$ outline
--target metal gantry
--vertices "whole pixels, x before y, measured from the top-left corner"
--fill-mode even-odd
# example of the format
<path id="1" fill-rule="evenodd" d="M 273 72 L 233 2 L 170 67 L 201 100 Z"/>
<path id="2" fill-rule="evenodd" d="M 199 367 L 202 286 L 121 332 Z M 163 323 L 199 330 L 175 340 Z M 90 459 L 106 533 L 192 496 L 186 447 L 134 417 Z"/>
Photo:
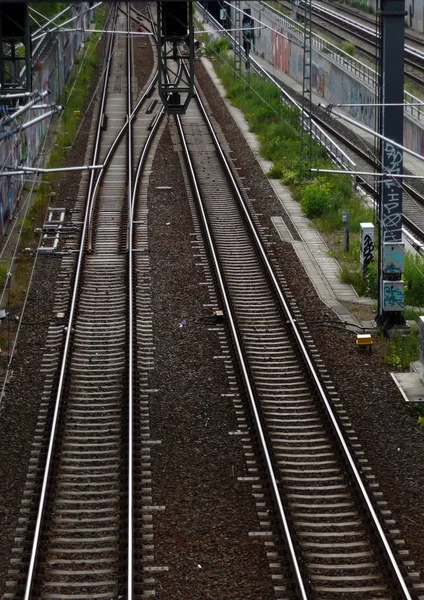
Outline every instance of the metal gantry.
<path id="1" fill-rule="evenodd" d="M 194 79 L 194 46 L 193 9 L 192 2 L 172 1 L 174 2 L 158 2 L 158 16 L 157 20 L 158 30 L 158 77 L 159 93 L 168 114 L 184 114 L 193 95 Z M 187 79 L 181 77 L 183 61 L 188 67 Z"/>
<path id="2" fill-rule="evenodd" d="M 0 2 L 0 92 L 3 94 L 10 92 L 16 93 L 25 92 L 30 92 L 32 88 L 31 65 L 31 43 L 28 10 L 28 5 L 24 2 Z"/>

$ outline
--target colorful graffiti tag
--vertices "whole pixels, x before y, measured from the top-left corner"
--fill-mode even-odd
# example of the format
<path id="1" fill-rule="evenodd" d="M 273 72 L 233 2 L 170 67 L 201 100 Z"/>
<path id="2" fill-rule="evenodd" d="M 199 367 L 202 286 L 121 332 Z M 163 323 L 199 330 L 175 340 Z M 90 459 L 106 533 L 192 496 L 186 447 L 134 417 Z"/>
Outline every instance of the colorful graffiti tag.
<path id="1" fill-rule="evenodd" d="M 286 73 L 289 73 L 290 52 L 291 48 L 291 44 L 288 39 L 277 34 L 276 31 L 283 31 L 274 22 L 271 27 L 276 30 L 271 32 L 272 43 L 273 53 L 273 64 L 279 69 Z"/>

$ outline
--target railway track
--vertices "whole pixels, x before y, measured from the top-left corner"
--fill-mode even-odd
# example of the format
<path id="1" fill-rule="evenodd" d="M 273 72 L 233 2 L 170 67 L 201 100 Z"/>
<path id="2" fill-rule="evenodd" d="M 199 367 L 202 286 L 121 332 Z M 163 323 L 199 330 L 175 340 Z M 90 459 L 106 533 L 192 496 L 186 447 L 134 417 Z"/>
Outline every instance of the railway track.
<path id="1" fill-rule="evenodd" d="M 141 267 L 132 261 L 133 252 L 139 252 L 143 242 L 139 235 L 132 236 L 133 213 L 142 211 L 138 195 L 142 168 L 137 169 L 137 179 L 132 178 L 139 161 L 138 152 L 144 149 L 144 158 L 153 135 L 151 125 L 156 112 L 146 108 L 147 97 L 154 93 L 154 80 L 133 108 L 132 89 L 132 44 L 130 35 L 110 39 L 104 90 L 99 112 L 99 124 L 91 162 L 105 165 L 99 177 L 86 182 L 89 188 L 73 285 L 68 291 L 72 299 L 70 304 L 65 303 L 67 324 L 60 363 L 46 393 L 52 399 L 56 396 L 53 412 L 43 424 L 45 440 L 37 476 L 40 487 L 33 496 L 41 499 L 30 512 L 28 529 L 34 531 L 33 539 L 24 538 L 22 547 L 15 549 L 23 557 L 14 573 L 16 580 L 9 582 L 10 593 L 5 597 L 34 598 L 133 598 L 134 565 L 138 555 L 132 541 L 143 536 L 134 523 L 135 516 L 141 523 L 142 502 L 134 503 L 134 484 L 143 489 L 143 477 L 136 477 L 145 456 L 134 461 L 132 453 L 143 442 L 132 424 L 140 422 L 139 412 L 133 406 L 133 389 L 139 389 L 137 365 L 144 365 L 145 358 L 138 356 L 135 347 L 144 348 L 146 339 L 139 341 L 140 334 L 135 315 L 140 309 L 132 283 Z M 131 32 L 130 16 L 115 10 L 114 27 Z M 46 422 L 51 423 L 51 434 Z"/>
<path id="2" fill-rule="evenodd" d="M 52 461 L 50 473 L 44 476 L 46 504 L 41 506 L 35 528 L 42 545 L 34 541 L 28 580 L 19 575 L 7 597 L 44 598 L 143 598 L 154 594 L 152 572 L 156 567 L 145 566 L 152 550 L 151 512 L 163 508 L 152 506 L 149 450 L 152 442 L 146 432 L 149 410 L 144 398 L 148 391 L 147 373 L 152 367 L 152 337 L 148 293 L 149 281 L 147 243 L 147 189 L 141 173 L 151 160 L 145 151 L 137 158 L 133 149 L 145 148 L 159 123 L 147 110 L 131 117 L 131 134 L 126 115 L 133 113 L 131 92 L 116 75 L 116 65 L 121 76 L 125 56 L 131 65 L 130 47 L 117 43 L 110 55 L 116 63 L 111 70 L 112 93 L 101 112 L 114 117 L 101 120 L 104 130 L 96 161 L 108 165 L 98 182 L 92 179 L 93 210 L 88 207 L 76 279 L 75 302 L 65 335 L 72 344 L 62 363 L 63 392 L 57 392 L 57 439 L 50 442 Z M 273 491 L 277 517 L 283 529 L 275 535 L 275 546 L 284 543 L 292 560 L 276 565 L 277 598 L 340 598 L 342 593 L 354 598 L 413 598 L 412 586 L 390 550 L 365 492 L 366 487 L 349 456 L 346 442 L 328 408 L 332 402 L 324 392 L 320 375 L 311 370 L 311 351 L 299 352 L 308 336 L 295 307 L 289 314 L 290 294 L 282 293 L 279 281 L 267 259 L 247 203 L 239 214 L 244 192 L 235 192 L 235 177 L 230 184 L 221 168 L 225 155 L 215 155 L 215 143 L 202 114 L 193 102 L 186 117 L 179 119 L 182 146 L 188 148 L 187 164 L 192 163 L 202 217 L 217 278 L 222 284 L 221 296 L 234 345 L 238 352 L 238 368 L 245 394 L 257 422 L 263 478 Z M 128 22 L 119 22 L 119 29 L 129 28 Z"/>
<path id="3" fill-rule="evenodd" d="M 346 594 L 353 598 L 412 598 L 411 583 L 406 584 L 401 573 L 405 571 L 395 559 L 365 490 L 366 486 L 353 463 L 347 444 L 330 409 L 331 400 L 322 387 L 305 342 L 306 330 L 297 324 L 300 317 L 287 300 L 267 259 L 242 194 L 222 168 L 223 156 L 216 156 L 217 143 L 209 132 L 210 124 L 205 125 L 205 113 L 193 101 L 184 117 L 178 118 L 178 126 L 194 195 L 199 203 L 199 211 L 226 314 L 240 374 L 257 428 L 257 437 L 262 450 L 262 465 L 268 475 L 283 533 L 298 596 L 331 599 Z M 291 597 L 288 591 L 293 584 L 287 582 L 279 588 L 280 597 Z"/>

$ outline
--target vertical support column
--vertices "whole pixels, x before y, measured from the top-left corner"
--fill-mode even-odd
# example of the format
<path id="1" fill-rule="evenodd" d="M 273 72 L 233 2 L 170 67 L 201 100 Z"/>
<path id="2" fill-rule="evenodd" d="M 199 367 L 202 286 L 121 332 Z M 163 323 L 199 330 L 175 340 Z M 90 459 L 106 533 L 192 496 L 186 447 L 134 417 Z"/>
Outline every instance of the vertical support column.
<path id="1" fill-rule="evenodd" d="M 241 19 L 240 0 L 234 0 L 234 36 L 236 43 L 236 47 L 234 50 L 234 69 L 237 74 L 241 75 L 241 56 L 242 40 L 241 23 Z"/>
<path id="2" fill-rule="evenodd" d="M 251 8 L 243 9 L 243 19 L 242 23 L 243 33 L 243 46 L 246 60 L 245 64 L 245 68 L 248 73 L 250 83 L 250 54 L 253 37 L 254 33 L 253 26 L 253 21 L 251 17 Z"/>
<path id="3" fill-rule="evenodd" d="M 312 93 L 311 89 L 312 83 L 312 43 L 311 20 L 311 0 L 304 0 L 304 24 L 303 47 L 303 69 L 302 92 L 301 134 L 301 157 L 303 163 L 309 162 L 308 167 L 310 166 L 312 155 L 311 120 L 310 116 L 311 110 Z"/>
<path id="4" fill-rule="evenodd" d="M 377 324 L 386 331 L 398 325 L 402 326 L 406 323 L 401 312 L 404 306 L 404 293 L 401 278 L 403 267 L 403 262 L 400 256 L 403 252 L 402 241 L 402 188 L 398 179 L 389 176 L 380 183 L 379 198 L 379 224 L 380 228 L 379 247 L 379 287 Z M 381 52 L 381 91 L 380 132 L 384 137 L 403 145 L 404 61 L 404 32 L 405 0 L 380 0 Z M 380 157 L 383 172 L 401 174 L 403 167 L 403 151 L 388 141 L 382 140 L 380 144 Z M 396 253 L 396 261 L 392 260 Z M 389 106 L 396 103 L 399 106 Z"/>
<path id="5" fill-rule="evenodd" d="M 25 51 L 25 85 L 26 91 L 33 91 L 32 80 L 32 64 L 31 66 L 32 59 L 31 36 L 29 24 L 28 4 L 26 4 L 25 19 L 24 43 Z"/>

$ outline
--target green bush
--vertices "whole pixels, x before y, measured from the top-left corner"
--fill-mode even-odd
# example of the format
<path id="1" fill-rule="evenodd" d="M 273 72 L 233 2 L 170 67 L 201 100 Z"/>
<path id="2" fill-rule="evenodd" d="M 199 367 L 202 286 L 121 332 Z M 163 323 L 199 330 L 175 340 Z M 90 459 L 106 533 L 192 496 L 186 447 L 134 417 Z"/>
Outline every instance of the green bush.
<path id="1" fill-rule="evenodd" d="M 359 296 L 364 296 L 367 291 L 367 285 L 365 280 L 363 279 L 359 269 L 357 268 L 347 267 L 344 265 L 341 270 L 339 278 L 344 283 L 350 284 L 354 287 L 357 292 Z"/>
<path id="2" fill-rule="evenodd" d="M 301 206 L 304 213 L 308 218 L 320 217 L 331 208 L 331 186 L 327 183 L 323 183 L 319 181 L 316 181 L 304 187 L 301 202 Z"/>
<path id="3" fill-rule="evenodd" d="M 267 177 L 274 179 L 279 179 L 283 177 L 284 175 L 284 171 L 281 165 L 273 164 L 272 166 L 267 173 Z"/>
<path id="4" fill-rule="evenodd" d="M 372 298 L 378 298 L 378 279 L 377 266 L 375 262 L 371 262 L 368 266 L 367 272 L 365 277 L 366 285 L 366 291 L 368 295 Z"/>
<path id="5" fill-rule="evenodd" d="M 398 332 L 395 332 L 390 339 L 387 345 L 385 355 L 386 361 L 393 369 L 400 370 L 404 370 L 408 369 L 410 363 L 419 359 L 419 339 L 418 332 L 413 332 L 407 335 L 403 336 Z"/>
<path id="6" fill-rule="evenodd" d="M 341 44 L 341 48 L 344 52 L 353 57 L 355 56 L 356 49 L 354 44 L 350 42 L 344 42 Z"/>
<path id="7" fill-rule="evenodd" d="M 217 56 L 222 56 L 226 54 L 229 50 L 229 46 L 228 42 L 226 38 L 222 37 L 210 44 L 205 47 L 205 55 L 209 57 Z"/>
<path id="8" fill-rule="evenodd" d="M 407 252 L 405 258 L 405 264 L 403 277 L 405 284 L 405 302 L 410 305 L 420 307 L 424 307 L 424 258 L 420 255 Z"/>
<path id="9" fill-rule="evenodd" d="M 281 180 L 283 184 L 288 186 L 297 184 L 298 182 L 298 174 L 293 170 L 287 169 L 283 174 L 281 177 Z"/>

